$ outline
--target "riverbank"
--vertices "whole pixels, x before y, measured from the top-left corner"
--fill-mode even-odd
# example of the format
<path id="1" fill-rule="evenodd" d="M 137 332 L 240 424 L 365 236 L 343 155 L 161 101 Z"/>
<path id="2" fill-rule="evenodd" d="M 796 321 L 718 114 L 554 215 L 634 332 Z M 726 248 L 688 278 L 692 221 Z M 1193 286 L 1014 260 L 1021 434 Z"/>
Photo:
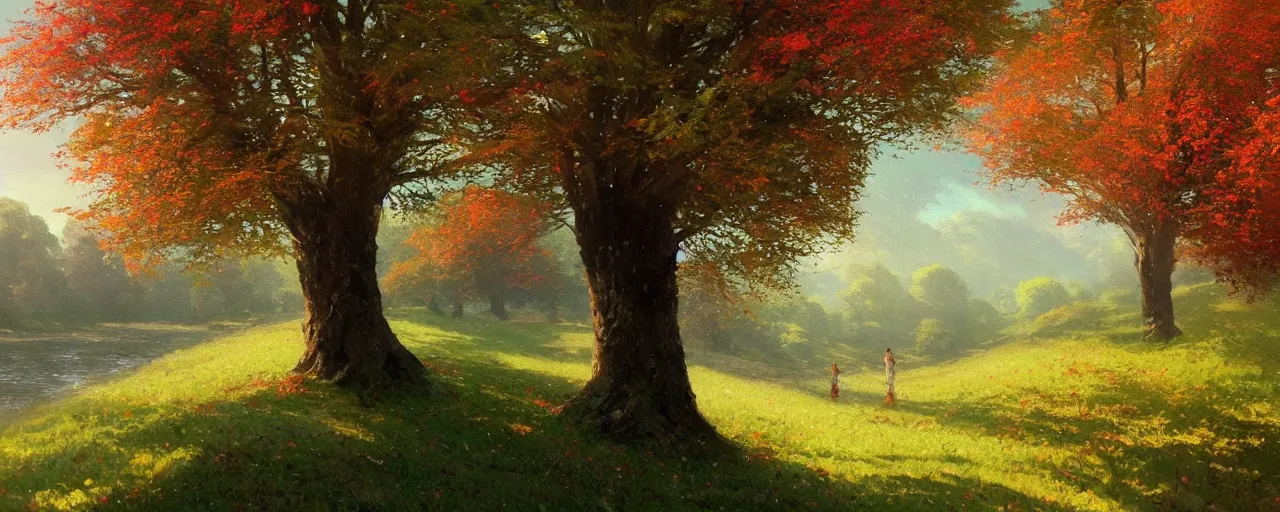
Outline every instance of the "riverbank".
<path id="1" fill-rule="evenodd" d="M 899 405 L 881 404 L 883 374 L 872 370 L 845 372 L 840 402 L 827 400 L 824 367 L 765 382 L 751 376 L 752 364 L 690 365 L 694 388 L 707 418 L 744 451 L 729 459 L 700 460 L 654 454 L 643 448 L 620 446 L 567 427 L 548 408 L 574 393 L 590 374 L 591 329 L 580 325 L 490 322 L 394 311 L 391 324 L 408 347 L 433 365 L 431 392 L 393 397 L 369 410 L 351 392 L 286 376 L 303 347 L 296 321 L 264 326 L 173 352 L 130 375 L 35 410 L 25 421 L 0 431 L 0 509 L 107 510 L 1079 510 L 1280 510 L 1280 376 L 1276 370 L 1280 323 L 1273 311 L 1238 304 L 1211 287 L 1179 290 L 1184 338 L 1167 346 L 1140 342 L 1133 311 L 1105 303 L 1074 307 L 967 357 L 898 368 Z"/>
<path id="2" fill-rule="evenodd" d="M 208 325 L 153 323 L 108 323 L 68 329 L 0 333 L 0 426 L 19 419 L 34 405 L 62 399 L 82 387 L 108 382 L 172 351 L 210 340 L 231 330 L 248 328 L 248 323 L 231 324 L 221 329 Z"/>

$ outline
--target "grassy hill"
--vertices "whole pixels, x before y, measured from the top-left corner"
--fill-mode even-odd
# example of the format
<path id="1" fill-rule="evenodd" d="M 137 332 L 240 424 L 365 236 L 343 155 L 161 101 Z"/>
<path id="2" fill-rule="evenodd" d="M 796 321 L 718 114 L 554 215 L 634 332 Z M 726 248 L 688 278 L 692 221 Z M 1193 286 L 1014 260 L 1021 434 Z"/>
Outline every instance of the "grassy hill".
<path id="1" fill-rule="evenodd" d="M 1168 346 L 1141 343 L 1131 298 L 1113 297 L 1056 310 L 1027 325 L 1011 328 L 1003 340 L 949 361 L 903 358 L 898 372 L 899 405 L 882 405 L 883 373 L 842 360 L 844 391 L 838 404 L 827 399 L 826 360 L 781 366 L 723 356 L 695 355 L 691 361 L 692 380 L 704 413 L 744 451 L 733 459 L 691 460 L 621 446 L 566 428 L 547 409 L 572 393 L 589 376 L 591 333 L 587 326 L 454 320 L 412 311 L 392 313 L 393 326 L 407 346 L 433 364 L 435 387 L 428 395 L 394 397 L 370 410 L 347 392 L 285 376 L 302 348 L 296 322 L 260 327 L 171 354 L 126 378 L 97 386 L 35 411 L 0 432 L 0 510 L 424 510 L 1205 510 L 1280 510 L 1280 317 L 1272 305 L 1248 307 L 1226 298 L 1216 286 L 1204 285 L 1176 292 L 1185 337 Z"/>

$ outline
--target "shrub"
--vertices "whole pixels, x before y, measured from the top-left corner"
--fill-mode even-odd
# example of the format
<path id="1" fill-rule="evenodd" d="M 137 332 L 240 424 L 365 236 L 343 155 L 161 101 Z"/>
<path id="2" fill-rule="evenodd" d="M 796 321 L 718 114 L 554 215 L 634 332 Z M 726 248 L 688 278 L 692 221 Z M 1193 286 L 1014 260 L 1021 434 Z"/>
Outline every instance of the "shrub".
<path id="1" fill-rule="evenodd" d="M 1062 334 L 1071 331 L 1093 330 L 1100 329 L 1106 310 L 1095 303 L 1087 302 L 1079 302 L 1070 305 L 1056 308 L 1036 317 L 1031 326 L 1030 332 L 1035 335 L 1046 336 Z"/>
<path id="2" fill-rule="evenodd" d="M 970 303 L 969 307 L 971 320 L 970 324 L 973 329 L 971 342 L 975 344 L 990 338 L 1004 326 L 1004 320 L 1000 312 L 990 303 L 984 300 L 974 298 Z"/>
<path id="3" fill-rule="evenodd" d="M 915 348 L 920 353 L 933 355 L 945 353 L 952 349 L 955 341 L 955 333 L 946 327 L 940 319 L 926 318 L 921 321 L 916 329 Z"/>
<path id="4" fill-rule="evenodd" d="M 800 359 L 811 359 L 816 352 L 816 340 L 812 339 L 808 331 L 804 328 L 794 323 L 781 324 L 781 332 L 778 337 L 783 352 L 793 357 Z"/>
<path id="5" fill-rule="evenodd" d="M 1038 277 L 1020 283 L 1016 291 L 1016 296 L 1020 316 L 1026 319 L 1033 319 L 1049 311 L 1072 302 L 1071 295 L 1063 285 L 1051 277 Z"/>

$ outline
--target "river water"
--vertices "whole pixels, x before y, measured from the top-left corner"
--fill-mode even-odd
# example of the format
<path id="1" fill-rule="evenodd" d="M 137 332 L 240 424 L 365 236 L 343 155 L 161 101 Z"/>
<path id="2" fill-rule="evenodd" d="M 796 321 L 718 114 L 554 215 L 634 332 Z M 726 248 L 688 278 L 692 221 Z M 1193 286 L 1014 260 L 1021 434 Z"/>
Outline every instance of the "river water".
<path id="1" fill-rule="evenodd" d="M 116 328 L 83 333 L 20 338 L 0 338 L 0 423 L 10 420 L 25 408 L 83 385 L 129 371 L 174 350 L 197 343 L 203 337 L 199 331 Z"/>

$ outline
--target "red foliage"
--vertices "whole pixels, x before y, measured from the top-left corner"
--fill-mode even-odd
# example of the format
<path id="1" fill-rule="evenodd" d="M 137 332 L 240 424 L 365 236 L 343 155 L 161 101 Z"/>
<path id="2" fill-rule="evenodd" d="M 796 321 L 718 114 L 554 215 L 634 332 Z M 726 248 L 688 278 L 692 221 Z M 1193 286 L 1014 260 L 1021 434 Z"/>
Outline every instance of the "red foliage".
<path id="1" fill-rule="evenodd" d="M 924 130 L 941 128 L 954 109 L 954 98 L 969 91 L 994 46 L 1011 2 L 1003 0 L 851 0 L 836 2 L 776 0 L 765 2 L 701 2 L 642 5 L 624 2 L 602 5 L 567 3 L 542 13 L 526 31 L 539 34 L 541 42 L 522 49 L 534 63 L 505 109 L 515 119 L 505 138 L 488 151 L 513 158 L 507 182 L 573 208 L 580 217 L 649 215 L 618 208 L 647 209 L 671 220 L 689 260 L 705 260 L 720 266 L 726 276 L 755 284 L 787 286 L 796 259 L 821 250 L 827 242 L 850 238 L 858 211 L 850 206 L 862 185 L 869 162 L 882 143 L 902 141 Z M 612 188 L 627 198 L 596 203 L 595 190 Z"/>
<path id="2" fill-rule="evenodd" d="M 1064 222 L 1095 220 L 1117 225 L 1135 235 L 1170 228 L 1188 245 L 1187 255 L 1218 270 L 1221 277 L 1242 287 L 1256 285 L 1280 268 L 1275 259 L 1280 250 L 1275 169 L 1268 170 L 1267 115 L 1275 108 L 1262 105 L 1279 92 L 1273 70 L 1280 66 L 1280 12 L 1266 0 L 1188 0 L 1117 2 L 1070 0 L 1047 12 L 1042 27 L 1025 48 L 1002 56 L 998 74 L 985 91 L 968 101 L 980 116 L 967 130 L 972 149 L 984 158 L 994 182 L 1037 181 L 1044 191 L 1066 195 L 1070 203 L 1060 219 Z"/>
<path id="3" fill-rule="evenodd" d="M 457 284 L 463 296 L 471 296 L 480 291 L 486 279 L 496 279 L 511 289 L 526 288 L 540 281 L 539 262 L 551 256 L 537 244 L 548 228 L 546 208 L 512 194 L 476 186 L 470 186 L 462 191 L 445 198 L 435 216 L 427 226 L 414 232 L 405 243 L 418 251 L 414 256 L 393 266 L 386 279 L 390 288 L 413 286 L 433 281 L 449 281 Z"/>
<path id="4" fill-rule="evenodd" d="M 93 186 L 93 203 L 75 216 L 104 230 L 109 247 L 125 255 L 133 270 L 158 257 L 178 255 L 193 261 L 212 261 L 227 252 L 281 253 L 289 238 L 281 205 L 310 201 L 320 194 L 346 194 L 377 202 L 395 185 L 444 176 L 427 165 L 389 165 L 436 148 L 373 141 L 372 132 L 405 137 L 419 131 L 444 139 L 443 119 L 457 112 L 463 103 L 447 88 L 467 86 L 481 69 L 477 64 L 464 73 L 454 68 L 454 41 L 476 44 L 469 23 L 456 23 L 435 31 L 422 29 L 438 16 L 417 15 L 394 2 L 367 2 L 364 25 L 335 23 L 344 4 L 330 0 L 53 0 L 39 2 L 0 42 L 0 127 L 45 130 L 65 120 L 81 121 L 63 156 L 72 168 L 72 180 Z M 326 40 L 360 37 L 368 55 L 358 56 Z M 320 89 L 351 91 L 351 95 L 322 95 Z M 362 165 L 340 166 L 340 162 L 360 161 Z M 427 110 L 439 113 L 435 118 L 420 115 Z"/>

